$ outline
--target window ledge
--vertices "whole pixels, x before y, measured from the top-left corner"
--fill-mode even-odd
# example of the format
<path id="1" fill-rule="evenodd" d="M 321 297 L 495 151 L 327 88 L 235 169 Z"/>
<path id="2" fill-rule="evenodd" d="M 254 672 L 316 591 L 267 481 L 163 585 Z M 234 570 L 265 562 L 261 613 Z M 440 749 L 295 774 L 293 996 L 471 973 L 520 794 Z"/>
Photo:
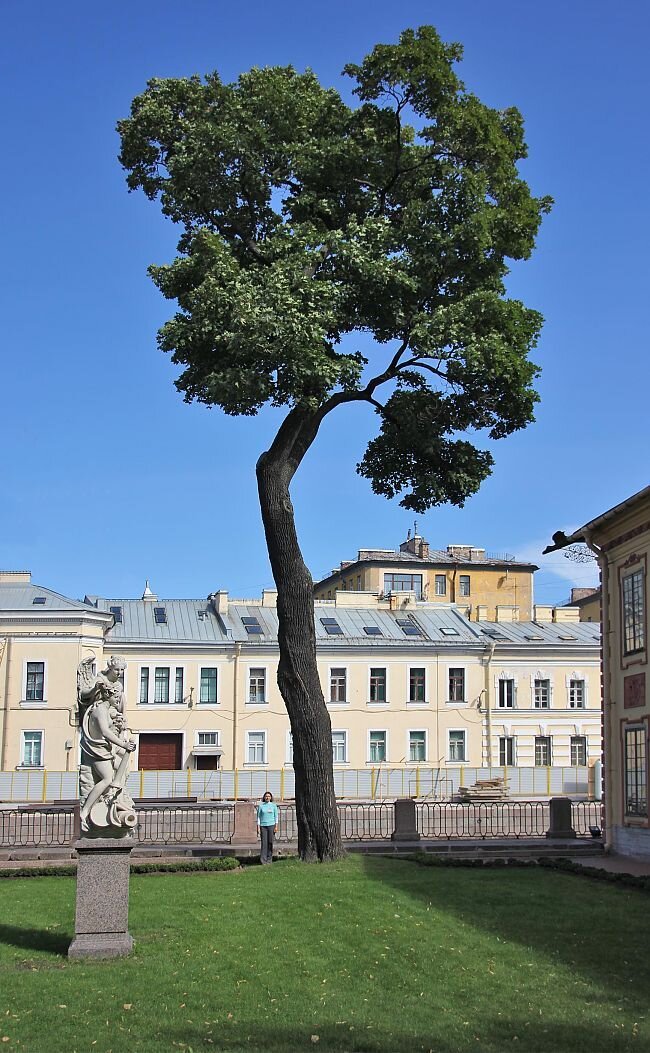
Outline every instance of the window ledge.
<path id="1" fill-rule="evenodd" d="M 267 702 L 254 702 L 248 701 L 244 705 L 249 706 L 266 707 L 270 704 Z"/>
<path id="2" fill-rule="evenodd" d="M 39 765 L 32 765 L 21 763 L 17 765 L 15 771 L 44 771 L 45 767 L 43 764 Z"/>
<path id="3" fill-rule="evenodd" d="M 31 708 L 46 708 L 48 704 L 48 701 L 44 699 L 40 700 L 20 700 L 20 707 Z"/>
<path id="4" fill-rule="evenodd" d="M 263 762 L 244 762 L 243 768 L 253 769 L 257 768 L 259 769 L 268 768 L 268 762 L 267 761 Z"/>
<path id="5" fill-rule="evenodd" d="M 445 705 L 450 706 L 467 706 L 470 704 L 468 700 L 457 701 L 455 700 L 447 700 Z"/>
<path id="6" fill-rule="evenodd" d="M 184 702 L 174 703 L 146 703 L 140 702 L 136 704 L 138 709 L 151 709 L 162 710 L 187 708 L 188 704 Z"/>

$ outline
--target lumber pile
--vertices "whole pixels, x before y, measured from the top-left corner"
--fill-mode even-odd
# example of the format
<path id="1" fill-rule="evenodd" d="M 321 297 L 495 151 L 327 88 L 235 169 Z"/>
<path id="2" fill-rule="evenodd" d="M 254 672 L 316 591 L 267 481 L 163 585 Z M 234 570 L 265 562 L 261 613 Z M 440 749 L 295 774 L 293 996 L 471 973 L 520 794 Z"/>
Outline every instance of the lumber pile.
<path id="1" fill-rule="evenodd" d="M 478 780 L 471 786 L 460 786 L 458 790 L 458 800 L 463 803 L 467 802 L 496 801 L 506 799 L 508 795 L 508 789 L 505 781 L 503 777 L 497 777 L 495 778 Z"/>

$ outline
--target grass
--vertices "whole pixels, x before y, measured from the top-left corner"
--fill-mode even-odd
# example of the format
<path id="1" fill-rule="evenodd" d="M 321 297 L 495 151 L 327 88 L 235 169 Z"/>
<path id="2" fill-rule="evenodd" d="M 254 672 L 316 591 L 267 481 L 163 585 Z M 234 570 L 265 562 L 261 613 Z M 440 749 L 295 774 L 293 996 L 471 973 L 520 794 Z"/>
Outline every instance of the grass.
<path id="1" fill-rule="evenodd" d="M 130 929 L 137 942 L 133 956 L 116 962 L 70 963 L 65 956 L 73 928 L 75 885 L 73 878 L 16 879 L 0 885 L 0 1048 L 41 1053 L 237 1050 L 456 1051 L 585 1051 L 650 1050 L 648 995 L 650 988 L 650 900 L 646 892 L 593 883 L 579 876 L 540 870 L 471 870 L 422 867 L 412 862 L 355 856 L 330 866 L 305 866 L 292 861 L 230 873 L 167 874 L 131 877 Z"/>

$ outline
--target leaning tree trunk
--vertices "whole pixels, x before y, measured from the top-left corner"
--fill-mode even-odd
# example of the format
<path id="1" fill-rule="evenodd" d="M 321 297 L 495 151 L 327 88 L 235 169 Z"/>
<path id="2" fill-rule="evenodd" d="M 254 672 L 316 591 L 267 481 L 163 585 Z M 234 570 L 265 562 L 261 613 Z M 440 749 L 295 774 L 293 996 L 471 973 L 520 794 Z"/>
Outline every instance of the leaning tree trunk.
<path id="1" fill-rule="evenodd" d="M 260 457 L 257 466 L 258 491 L 269 556 L 278 594 L 277 600 L 279 657 L 278 684 L 288 712 L 292 733 L 299 857 L 304 860 L 330 861 L 339 858 L 343 853 L 333 779 L 331 724 L 321 687 L 316 658 L 313 582 L 299 547 L 289 489 L 295 471 L 316 434 L 319 421 L 312 415 L 293 410 L 285 421 L 270 449 Z"/>

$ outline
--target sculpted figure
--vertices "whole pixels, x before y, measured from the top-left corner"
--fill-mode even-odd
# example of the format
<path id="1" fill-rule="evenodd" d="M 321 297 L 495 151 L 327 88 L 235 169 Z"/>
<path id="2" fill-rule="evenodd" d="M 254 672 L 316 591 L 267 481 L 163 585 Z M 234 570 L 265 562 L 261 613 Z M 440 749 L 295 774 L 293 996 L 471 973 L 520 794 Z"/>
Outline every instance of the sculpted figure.
<path id="1" fill-rule="evenodd" d="M 137 823 L 133 802 L 125 789 L 130 753 L 135 750 L 135 742 L 127 737 L 122 685 L 119 679 L 127 663 L 121 657 L 111 656 L 106 669 L 97 675 L 93 673 L 94 658 L 85 659 L 78 667 L 78 695 L 81 736 L 81 763 L 80 772 L 81 828 L 83 833 L 98 836 L 124 836 L 130 833 Z"/>

